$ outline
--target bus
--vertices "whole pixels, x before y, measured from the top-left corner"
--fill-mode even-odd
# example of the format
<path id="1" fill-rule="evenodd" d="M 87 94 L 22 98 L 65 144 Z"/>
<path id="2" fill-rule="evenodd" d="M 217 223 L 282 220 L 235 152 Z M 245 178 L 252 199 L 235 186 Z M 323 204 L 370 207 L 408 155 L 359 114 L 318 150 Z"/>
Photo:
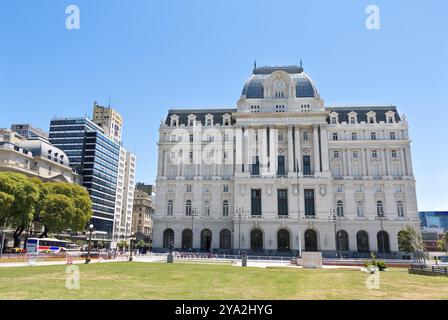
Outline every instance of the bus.
<path id="1" fill-rule="evenodd" d="M 40 253 L 44 252 L 51 253 L 59 253 L 69 251 L 79 251 L 80 249 L 78 246 L 68 241 L 51 238 L 30 238 L 27 242 L 27 253 Z"/>

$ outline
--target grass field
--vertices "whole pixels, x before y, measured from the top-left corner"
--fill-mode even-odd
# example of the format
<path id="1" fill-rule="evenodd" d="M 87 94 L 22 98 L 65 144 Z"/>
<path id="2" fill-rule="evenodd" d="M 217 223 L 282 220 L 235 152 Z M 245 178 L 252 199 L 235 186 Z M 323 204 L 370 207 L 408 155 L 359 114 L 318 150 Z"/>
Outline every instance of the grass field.
<path id="1" fill-rule="evenodd" d="M 0 268 L 0 299 L 200 299 L 371 299 L 448 299 L 448 277 L 433 277 L 408 274 L 407 269 L 393 269 L 380 273 L 380 290 L 368 290 L 365 285 L 367 274 L 354 270 L 325 269 L 317 270 L 244 268 L 225 265 L 144 263 L 135 262 L 129 263 L 124 262 L 84 265 L 80 265 L 80 290 L 69 290 L 65 288 L 66 280 L 65 266 L 22 267 L 18 268 Z"/>

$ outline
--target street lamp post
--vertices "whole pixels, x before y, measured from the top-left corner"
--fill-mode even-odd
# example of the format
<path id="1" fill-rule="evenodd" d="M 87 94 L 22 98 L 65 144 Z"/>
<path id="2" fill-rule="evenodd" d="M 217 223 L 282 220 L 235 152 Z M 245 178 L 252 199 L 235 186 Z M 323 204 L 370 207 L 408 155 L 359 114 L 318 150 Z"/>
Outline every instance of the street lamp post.
<path id="1" fill-rule="evenodd" d="M 132 252 L 133 254 L 133 243 L 134 237 L 133 239 L 134 233 L 135 232 L 131 232 L 130 243 L 130 255 L 129 260 L 130 262 L 133 261 Z"/>
<path id="2" fill-rule="evenodd" d="M 336 210 L 334 209 L 330 209 L 330 213 L 329 218 L 332 222 L 334 225 L 335 241 L 337 254 L 339 258 L 342 258 L 341 249 L 341 237 L 342 239 L 341 235 L 338 240 L 337 227 L 337 223 L 338 217 L 340 221 L 340 216 L 336 214 Z M 338 247 L 337 242 L 339 242 L 339 246 Z"/>
<path id="3" fill-rule="evenodd" d="M 382 253 L 384 256 L 384 258 L 386 258 L 385 249 L 384 236 L 383 225 L 384 211 L 380 210 L 382 211 L 378 212 L 378 216 L 380 221 L 381 235 L 382 244 L 381 245 L 382 249 Z"/>
<path id="4" fill-rule="evenodd" d="M 86 256 L 85 264 L 89 264 L 91 259 L 90 260 L 91 244 L 92 234 L 94 230 L 94 225 L 92 224 L 90 224 L 88 229 L 89 233 L 89 238 L 88 249 L 87 258 Z"/>
<path id="5" fill-rule="evenodd" d="M 194 248 L 194 217 L 198 215 L 197 213 L 197 209 L 196 208 L 192 208 L 190 213 L 192 220 L 192 230 L 191 228 L 192 233 L 192 237 L 191 242 L 192 240 L 191 247 L 192 251 Z"/>
<path id="6" fill-rule="evenodd" d="M 236 208 L 236 209 L 238 224 L 238 236 L 239 234 L 238 243 L 238 254 L 241 254 L 241 223 L 243 219 L 244 213 L 244 208 L 240 207 Z"/>
<path id="7" fill-rule="evenodd" d="M 296 163 L 296 177 L 297 197 L 297 202 L 298 208 L 297 206 L 298 214 L 298 223 L 299 221 L 298 232 L 299 230 L 298 236 L 299 256 L 301 259 L 302 251 L 301 239 L 300 224 L 301 219 L 300 216 L 300 197 L 299 178 L 299 160 L 297 160 Z"/>

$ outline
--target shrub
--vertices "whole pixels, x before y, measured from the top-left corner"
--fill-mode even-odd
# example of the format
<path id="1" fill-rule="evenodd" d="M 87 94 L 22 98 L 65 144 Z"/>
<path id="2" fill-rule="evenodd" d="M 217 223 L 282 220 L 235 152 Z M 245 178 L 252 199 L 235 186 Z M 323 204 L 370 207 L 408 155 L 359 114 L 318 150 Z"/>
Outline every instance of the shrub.
<path id="1" fill-rule="evenodd" d="M 380 271 L 382 271 L 386 270 L 387 266 L 385 262 L 383 261 L 377 261 L 376 265 Z"/>

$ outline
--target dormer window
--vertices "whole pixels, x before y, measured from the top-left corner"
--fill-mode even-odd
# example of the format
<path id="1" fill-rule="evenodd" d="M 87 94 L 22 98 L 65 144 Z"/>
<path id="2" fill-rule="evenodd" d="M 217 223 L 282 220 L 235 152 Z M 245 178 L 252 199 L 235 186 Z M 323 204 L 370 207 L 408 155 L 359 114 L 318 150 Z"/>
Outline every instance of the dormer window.
<path id="1" fill-rule="evenodd" d="M 188 125 L 190 126 L 194 126 L 196 122 L 196 116 L 194 114 L 190 114 L 188 117 Z"/>
<path id="2" fill-rule="evenodd" d="M 178 126 L 179 124 L 179 117 L 176 115 L 172 115 L 171 118 L 171 126 Z"/>
<path id="3" fill-rule="evenodd" d="M 368 112 L 367 115 L 368 123 L 372 124 L 376 123 L 376 113 L 372 111 Z"/>
<path id="4" fill-rule="evenodd" d="M 223 125 L 225 126 L 229 126 L 231 123 L 231 116 L 229 114 L 225 114 L 224 116 L 223 114 Z"/>
<path id="5" fill-rule="evenodd" d="M 338 118 L 339 114 L 338 113 L 333 111 L 334 112 L 331 112 L 329 116 L 330 118 L 330 123 L 333 124 L 338 124 L 339 122 Z"/>
<path id="6" fill-rule="evenodd" d="M 389 112 L 386 112 L 386 122 L 389 123 L 395 123 L 395 112 L 391 111 L 387 111 Z"/>
<path id="7" fill-rule="evenodd" d="M 205 125 L 208 126 L 212 126 L 213 124 L 213 115 L 209 114 L 208 113 L 205 117 Z"/>

